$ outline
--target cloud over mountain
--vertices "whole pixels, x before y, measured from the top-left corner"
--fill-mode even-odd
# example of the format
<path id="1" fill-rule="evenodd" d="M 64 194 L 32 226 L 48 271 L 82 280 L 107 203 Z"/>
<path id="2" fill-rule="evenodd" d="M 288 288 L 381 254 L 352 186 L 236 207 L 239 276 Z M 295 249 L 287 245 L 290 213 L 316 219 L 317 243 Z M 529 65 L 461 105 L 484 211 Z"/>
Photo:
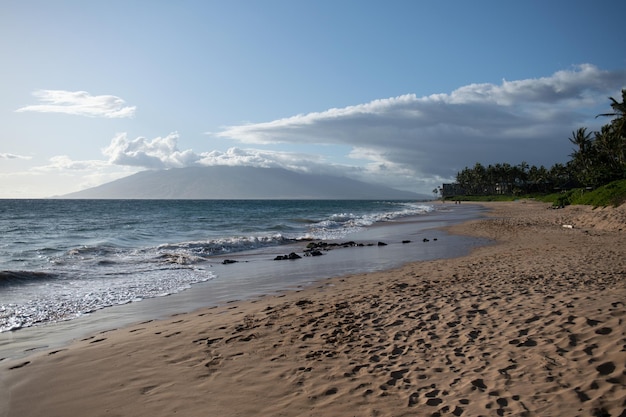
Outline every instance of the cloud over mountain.
<path id="1" fill-rule="evenodd" d="M 515 164 L 525 161 L 531 164 L 550 166 L 557 162 L 566 162 L 572 146 L 567 139 L 578 126 L 599 127 L 605 120 L 594 118 L 609 106 L 608 96 L 618 96 L 620 89 L 626 87 L 626 70 L 602 70 L 588 63 L 545 77 L 510 81 L 504 80 L 499 84 L 479 83 L 465 85 L 450 92 L 420 97 L 410 94 L 269 121 L 229 126 L 209 135 L 210 139 L 242 144 L 247 147 L 230 146 L 226 151 L 180 148 L 181 136 L 176 132 L 150 139 L 142 136 L 131 138 L 128 133 L 117 133 L 102 151 L 106 159 L 77 161 L 66 155 L 51 157 L 49 165 L 33 168 L 37 172 L 92 170 L 91 178 L 111 178 L 115 168 L 128 174 L 143 169 L 163 169 L 211 166 L 281 168 L 300 173 L 334 175 L 402 189 L 428 192 L 443 182 L 451 181 L 458 171 L 477 162 L 486 164 L 504 162 Z M 122 99 L 112 96 L 92 96 L 87 93 L 44 89 L 38 93 L 48 105 L 23 107 L 17 111 L 52 111 L 104 117 L 128 117 L 134 113 L 134 107 L 126 107 Z M 12 154 L 4 153 L 0 158 L 10 159 Z"/>
<path id="2" fill-rule="evenodd" d="M 177 133 L 173 132 L 165 137 L 158 137 L 151 140 L 142 137 L 138 137 L 134 139 L 128 139 L 127 134 L 123 133 L 117 134 L 111 141 L 108 147 L 103 150 L 103 154 L 109 157 L 109 163 L 116 165 L 120 165 L 142 167 L 152 169 L 161 169 L 177 167 L 192 166 L 198 161 L 199 156 L 191 150 L 182 151 L 178 150 L 177 142 L 179 137 Z"/>
<path id="3" fill-rule="evenodd" d="M 503 82 L 498 85 L 486 83 L 463 86 L 447 94 L 439 94 L 423 97 L 409 94 L 342 108 L 333 108 L 325 111 L 298 115 L 273 121 L 225 127 L 217 136 L 250 144 L 265 145 L 276 143 L 302 144 L 307 143 L 348 145 L 352 147 L 351 157 L 368 159 L 380 167 L 409 169 L 417 176 L 436 177 L 451 177 L 458 170 L 477 161 L 509 161 L 513 163 L 525 160 L 538 164 L 551 164 L 567 156 L 567 137 L 571 131 L 593 117 L 592 108 L 608 102 L 607 96 L 618 92 L 626 83 L 626 70 L 605 71 L 586 63 L 566 71 L 559 71 L 548 77 Z"/>

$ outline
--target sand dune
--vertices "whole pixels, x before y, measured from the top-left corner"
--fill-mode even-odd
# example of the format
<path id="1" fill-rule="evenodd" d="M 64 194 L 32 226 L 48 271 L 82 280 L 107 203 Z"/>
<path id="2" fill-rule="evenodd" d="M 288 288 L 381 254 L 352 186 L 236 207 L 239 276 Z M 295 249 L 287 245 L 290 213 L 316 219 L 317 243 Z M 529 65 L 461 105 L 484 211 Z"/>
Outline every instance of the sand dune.
<path id="1" fill-rule="evenodd" d="M 2 385 L 0 416 L 241 416 L 256 415 L 289 416 L 626 416 L 626 208 L 593 210 L 583 206 L 550 211 L 545 204 L 531 202 L 493 203 L 490 217 L 450 228 L 453 232 L 491 238 L 498 243 L 477 249 L 469 257 L 416 263 L 391 271 L 331 279 L 306 289 L 191 313 L 98 334 L 60 350 L 12 362 L 1 362 Z"/>

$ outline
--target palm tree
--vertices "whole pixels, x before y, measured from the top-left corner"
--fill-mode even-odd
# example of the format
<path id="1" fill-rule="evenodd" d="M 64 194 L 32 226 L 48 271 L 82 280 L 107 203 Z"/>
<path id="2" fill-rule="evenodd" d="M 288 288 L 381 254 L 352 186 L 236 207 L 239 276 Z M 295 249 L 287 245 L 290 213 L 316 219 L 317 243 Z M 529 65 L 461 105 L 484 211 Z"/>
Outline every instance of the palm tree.
<path id="1" fill-rule="evenodd" d="M 620 168 L 625 163 L 625 159 L 623 141 L 618 135 L 615 135 L 613 130 L 610 125 L 602 126 L 601 131 L 595 133 L 594 145 L 601 163 L 606 165 L 607 169 L 612 172 L 618 172 Z"/>
<path id="2" fill-rule="evenodd" d="M 485 191 L 486 179 L 486 170 L 484 166 L 480 163 L 476 163 L 472 171 L 473 194 L 484 194 L 486 190 Z"/>
<path id="3" fill-rule="evenodd" d="M 582 127 L 572 133 L 572 137 L 568 140 L 579 148 L 570 155 L 572 158 L 572 162 L 576 170 L 576 176 L 580 182 L 586 185 L 592 185 L 593 182 L 592 177 L 593 176 L 592 167 L 594 160 L 594 143 L 591 139 L 591 132 L 588 133 L 586 127 Z"/>
<path id="4" fill-rule="evenodd" d="M 614 117 L 618 118 L 612 122 L 616 122 L 616 131 L 622 136 L 626 136 L 626 125 L 625 121 L 626 117 L 626 89 L 622 89 L 622 101 L 621 103 L 612 97 L 608 97 L 611 101 L 611 107 L 613 110 L 613 112 L 600 114 L 595 117 Z"/>
<path id="5" fill-rule="evenodd" d="M 587 128 L 581 127 L 576 131 L 572 132 L 572 137 L 568 140 L 579 148 L 575 150 L 573 154 L 569 155 L 575 159 L 578 158 L 583 158 L 589 155 L 592 145 L 591 137 L 591 133 L 587 133 Z"/>
<path id="6" fill-rule="evenodd" d="M 597 115 L 596 117 L 614 117 L 610 124 L 603 126 L 601 132 L 596 134 L 596 140 L 602 152 L 602 157 L 609 165 L 605 171 L 608 171 L 605 180 L 609 181 L 617 179 L 626 178 L 626 89 L 622 89 L 622 103 L 610 96 L 612 112 Z"/>
<path id="7" fill-rule="evenodd" d="M 547 187 L 548 179 L 548 171 L 543 165 L 538 168 L 534 165 L 528 170 L 528 180 L 529 184 L 527 184 L 526 189 L 530 191 L 537 192 L 544 192 L 548 191 Z"/>
<path id="8" fill-rule="evenodd" d="M 552 183 L 554 188 L 561 189 L 569 183 L 571 178 L 572 168 L 570 163 L 564 165 L 560 163 L 556 163 L 550 168 L 549 173 L 550 182 Z"/>
<path id="9" fill-rule="evenodd" d="M 515 172 L 512 165 L 508 163 L 502 163 L 502 174 L 503 182 L 505 185 L 505 190 L 506 194 L 510 194 L 513 190 L 513 186 L 514 182 Z"/>

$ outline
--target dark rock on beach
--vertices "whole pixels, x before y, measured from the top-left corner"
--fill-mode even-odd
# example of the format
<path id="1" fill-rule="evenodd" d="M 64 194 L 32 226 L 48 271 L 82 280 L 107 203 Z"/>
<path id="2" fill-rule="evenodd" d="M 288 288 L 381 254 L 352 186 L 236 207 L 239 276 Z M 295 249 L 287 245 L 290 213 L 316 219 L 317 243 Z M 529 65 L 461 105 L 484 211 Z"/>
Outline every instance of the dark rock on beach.
<path id="1" fill-rule="evenodd" d="M 292 260 L 299 259 L 302 257 L 294 252 L 293 252 L 288 255 L 279 255 L 274 258 L 274 260 Z"/>

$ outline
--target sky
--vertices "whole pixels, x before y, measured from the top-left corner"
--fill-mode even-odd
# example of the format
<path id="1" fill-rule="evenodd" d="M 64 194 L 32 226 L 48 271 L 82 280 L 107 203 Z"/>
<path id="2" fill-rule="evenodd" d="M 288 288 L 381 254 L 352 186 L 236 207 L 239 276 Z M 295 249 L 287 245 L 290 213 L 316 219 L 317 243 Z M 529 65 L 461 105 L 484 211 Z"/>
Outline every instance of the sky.
<path id="1" fill-rule="evenodd" d="M 45 198 L 85 189 L 145 170 L 208 165 L 246 165 L 331 174 L 427 194 L 442 183 L 454 181 L 457 172 L 478 162 L 543 165 L 567 162 L 573 149 L 568 139 L 579 126 L 597 130 L 610 119 L 594 117 L 611 110 L 609 97 L 621 98 L 621 89 L 626 87 L 626 49 L 623 38 L 624 0 L 527 0 L 523 1 L 407 0 L 198 0 L 109 0 L 100 2 L 77 0 L 0 0 L 0 198 Z"/>

